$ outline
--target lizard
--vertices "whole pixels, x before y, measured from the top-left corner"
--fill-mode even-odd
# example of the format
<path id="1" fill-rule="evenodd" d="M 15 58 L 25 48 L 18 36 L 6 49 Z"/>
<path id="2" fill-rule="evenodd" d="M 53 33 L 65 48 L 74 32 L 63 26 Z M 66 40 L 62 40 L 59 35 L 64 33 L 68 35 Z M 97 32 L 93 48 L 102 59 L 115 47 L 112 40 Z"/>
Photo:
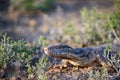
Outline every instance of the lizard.
<path id="1" fill-rule="evenodd" d="M 92 64 L 95 64 L 95 66 L 102 65 L 100 66 L 104 67 L 108 69 L 111 69 L 112 65 L 111 66 L 109 59 L 107 58 L 111 58 L 110 57 L 118 52 L 119 52 L 120 48 L 120 44 L 118 43 L 107 43 L 109 44 L 105 44 L 98 46 L 93 46 L 81 48 L 72 48 L 71 46 L 64 44 L 60 44 L 49 46 L 44 47 L 44 50 L 45 54 L 51 57 L 56 58 L 62 59 L 63 61 L 66 65 L 62 65 L 67 67 L 68 62 L 69 63 L 73 65 L 74 66 L 86 67 L 90 67 L 94 65 Z"/>

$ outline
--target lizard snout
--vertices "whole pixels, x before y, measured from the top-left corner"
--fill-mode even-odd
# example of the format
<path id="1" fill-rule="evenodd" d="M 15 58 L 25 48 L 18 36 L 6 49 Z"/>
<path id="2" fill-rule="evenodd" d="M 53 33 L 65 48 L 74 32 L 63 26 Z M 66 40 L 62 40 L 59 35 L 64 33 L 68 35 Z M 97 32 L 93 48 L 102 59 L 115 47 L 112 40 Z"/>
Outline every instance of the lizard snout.
<path id="1" fill-rule="evenodd" d="M 47 47 L 44 47 L 44 51 L 46 55 L 49 55 L 49 51 Z"/>

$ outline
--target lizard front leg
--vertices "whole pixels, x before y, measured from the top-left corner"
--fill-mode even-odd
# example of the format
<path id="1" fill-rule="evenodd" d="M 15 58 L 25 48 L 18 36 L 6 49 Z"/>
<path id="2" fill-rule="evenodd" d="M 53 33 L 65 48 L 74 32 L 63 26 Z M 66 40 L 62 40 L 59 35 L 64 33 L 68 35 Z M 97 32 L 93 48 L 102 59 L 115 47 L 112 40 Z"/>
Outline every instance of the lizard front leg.
<path id="1" fill-rule="evenodd" d="M 63 59 L 60 64 L 53 66 L 50 68 L 58 69 L 62 69 L 67 67 L 71 67 L 73 65 L 69 63 L 69 60 L 67 60 Z"/>
<path id="2" fill-rule="evenodd" d="M 106 68 L 108 72 L 113 72 L 114 70 L 108 59 L 107 59 L 102 55 L 98 54 L 97 57 L 98 60 L 104 68 Z"/>

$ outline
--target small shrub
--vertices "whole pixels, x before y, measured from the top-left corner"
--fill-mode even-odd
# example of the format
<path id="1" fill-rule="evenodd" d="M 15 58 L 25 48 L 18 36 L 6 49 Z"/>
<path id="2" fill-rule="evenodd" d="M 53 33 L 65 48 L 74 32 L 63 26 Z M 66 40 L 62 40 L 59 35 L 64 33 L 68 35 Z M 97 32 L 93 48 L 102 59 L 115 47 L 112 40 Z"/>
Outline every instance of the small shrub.
<path id="1" fill-rule="evenodd" d="M 48 58 L 47 58 L 43 55 L 40 59 L 38 63 L 36 64 L 37 66 L 36 65 L 36 70 L 35 70 L 38 77 L 38 79 L 42 80 L 46 80 L 47 78 L 45 75 L 45 71 L 47 70 L 48 66 Z"/>
<path id="2" fill-rule="evenodd" d="M 45 71 L 47 70 L 48 66 L 48 58 L 44 56 L 46 55 L 43 54 L 36 65 L 37 65 L 36 68 L 36 70 L 35 70 L 38 77 L 38 79 L 42 80 L 46 80 L 47 78 L 45 75 Z M 47 42 L 45 37 L 44 36 L 40 36 L 39 40 L 39 44 L 43 47 L 47 45 Z"/>
<path id="3" fill-rule="evenodd" d="M 84 9 L 80 12 L 81 14 L 83 27 L 85 27 L 86 36 L 85 34 L 87 41 L 91 41 L 91 40 L 98 44 L 106 42 L 108 42 L 110 41 L 109 38 L 106 37 L 109 37 L 107 36 L 110 31 L 111 33 L 111 28 L 109 27 L 105 27 L 104 19 L 105 20 L 106 19 L 105 15 L 101 14 L 97 12 L 96 8 L 91 9 L 93 10 L 88 11 L 87 9 L 83 8 Z M 105 39 L 107 38 L 107 40 Z"/>
<path id="4" fill-rule="evenodd" d="M 38 0 L 40 1 L 36 0 L 16 0 L 18 1 L 14 0 L 11 0 L 12 5 L 15 7 L 16 7 L 22 11 L 27 11 L 25 10 L 29 11 L 27 10 L 32 11 L 34 11 L 40 9 L 43 11 L 48 11 L 52 9 L 54 6 L 55 8 L 55 6 L 57 2 L 57 0 Z"/>
<path id="5" fill-rule="evenodd" d="M 110 28 L 112 31 L 114 35 L 118 42 L 120 42 L 119 38 L 120 36 L 120 30 L 119 32 L 120 28 L 120 14 L 119 16 L 120 12 L 120 4 L 119 6 L 120 2 L 119 0 L 115 0 L 113 1 L 115 4 L 116 8 L 114 12 L 108 16 L 107 17 L 105 27 L 110 27 Z"/>
<path id="6" fill-rule="evenodd" d="M 115 41 L 120 42 L 120 38 L 119 40 L 120 34 L 120 14 L 119 16 L 120 12 L 120 1 L 118 0 L 114 0 L 114 1 L 116 8 L 113 13 L 109 14 L 99 13 L 96 8 L 91 9 L 93 10 L 89 10 L 85 8 L 83 8 L 80 12 L 81 20 L 81 24 L 79 28 L 77 26 L 73 25 L 73 23 L 72 22 L 68 22 L 63 30 L 64 36 L 65 36 L 69 37 L 69 41 L 73 42 L 74 44 L 76 43 L 80 43 L 78 42 L 83 43 L 88 44 L 88 43 L 96 45 L 94 44 L 98 44 L 97 45 L 104 43 L 113 42 Z"/>
<path id="7" fill-rule="evenodd" d="M 32 56 L 31 56 L 35 50 L 36 47 L 34 46 L 35 47 L 27 46 L 27 43 L 25 41 L 21 40 L 17 41 L 13 41 L 10 37 L 7 37 L 6 33 L 4 36 L 3 34 L 3 39 L 1 39 L 0 46 L 0 56 L 1 54 L 0 59 L 0 65 L 3 67 L 0 69 L 5 69 L 7 65 L 9 65 L 17 61 L 18 61 L 24 65 L 29 62 Z"/>
<path id="8" fill-rule="evenodd" d="M 57 2 L 57 0 L 41 0 L 40 4 L 38 6 L 41 10 L 46 11 L 50 10 L 50 9 L 54 8 Z"/>
<path id="9" fill-rule="evenodd" d="M 75 43 L 79 43 L 79 42 L 83 43 L 87 44 L 85 43 L 99 44 L 107 42 L 110 42 L 111 40 L 112 39 L 107 37 L 109 37 L 108 34 L 112 32 L 112 29 L 109 27 L 105 25 L 109 23 L 104 22 L 108 19 L 107 18 L 106 15 L 98 13 L 96 8 L 91 9 L 93 10 L 88 10 L 85 8 L 84 8 L 80 11 L 81 17 L 81 26 L 78 28 L 71 23 L 73 22 L 68 22 L 66 25 L 66 26 L 63 31 L 64 35 L 65 35 L 69 36 L 71 41 Z M 84 32 L 81 32 L 82 31 Z"/>
<path id="10" fill-rule="evenodd" d="M 38 62 L 39 63 L 33 62 L 36 63 L 36 66 L 31 66 L 30 63 L 32 61 L 34 53 L 38 47 L 32 44 L 30 45 L 28 45 L 28 43 L 22 40 L 17 41 L 13 41 L 9 36 L 8 38 L 6 33 L 1 40 L 0 45 L 0 73 L 2 70 L 2 72 L 9 66 L 7 65 L 11 65 L 15 66 L 16 65 L 12 65 L 16 62 L 22 63 L 21 64 L 20 66 L 25 67 L 27 66 L 28 67 L 27 71 L 29 75 L 32 74 L 35 76 L 36 74 L 40 80 L 43 79 L 41 80 L 45 80 L 46 78 L 44 74 L 45 70 L 47 69 L 48 61 L 48 60 L 44 55 L 41 57 L 40 58 Z M 45 38 L 46 37 L 40 36 L 39 42 L 41 47 L 45 46 L 46 45 Z M 41 51 L 42 53 L 42 50 Z"/>
<path id="11" fill-rule="evenodd" d="M 75 26 L 71 23 L 73 22 L 67 22 L 66 24 L 66 28 L 64 28 L 64 32 L 63 33 L 67 35 L 73 36 L 78 33 L 76 31 L 76 29 L 75 31 L 73 26 Z"/>
<path id="12" fill-rule="evenodd" d="M 115 49 L 117 50 L 116 53 L 112 52 L 115 54 L 111 54 L 112 50 L 112 45 L 108 47 L 106 47 L 106 49 L 104 51 L 104 56 L 107 57 L 107 58 L 112 66 L 115 70 L 117 73 L 118 76 L 120 73 L 120 50 L 118 49 L 119 50 Z"/>
<path id="13" fill-rule="evenodd" d="M 45 76 L 45 72 L 48 67 L 48 59 L 49 58 L 45 57 L 44 53 L 40 58 L 38 62 L 37 61 L 36 66 L 32 66 L 28 65 L 28 73 L 31 75 L 37 75 L 37 78 L 41 80 L 45 80 L 48 78 Z M 44 36 L 40 36 L 39 40 L 39 44 L 42 48 L 47 45 L 47 42 L 45 37 Z"/>

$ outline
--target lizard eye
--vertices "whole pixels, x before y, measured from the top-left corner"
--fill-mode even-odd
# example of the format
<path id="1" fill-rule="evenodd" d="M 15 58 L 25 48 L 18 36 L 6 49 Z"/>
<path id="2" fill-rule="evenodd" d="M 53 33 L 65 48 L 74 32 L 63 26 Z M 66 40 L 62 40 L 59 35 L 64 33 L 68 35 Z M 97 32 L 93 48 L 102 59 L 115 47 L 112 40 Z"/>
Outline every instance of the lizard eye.
<path id="1" fill-rule="evenodd" d="M 61 49 L 61 47 L 58 47 L 58 49 Z"/>

